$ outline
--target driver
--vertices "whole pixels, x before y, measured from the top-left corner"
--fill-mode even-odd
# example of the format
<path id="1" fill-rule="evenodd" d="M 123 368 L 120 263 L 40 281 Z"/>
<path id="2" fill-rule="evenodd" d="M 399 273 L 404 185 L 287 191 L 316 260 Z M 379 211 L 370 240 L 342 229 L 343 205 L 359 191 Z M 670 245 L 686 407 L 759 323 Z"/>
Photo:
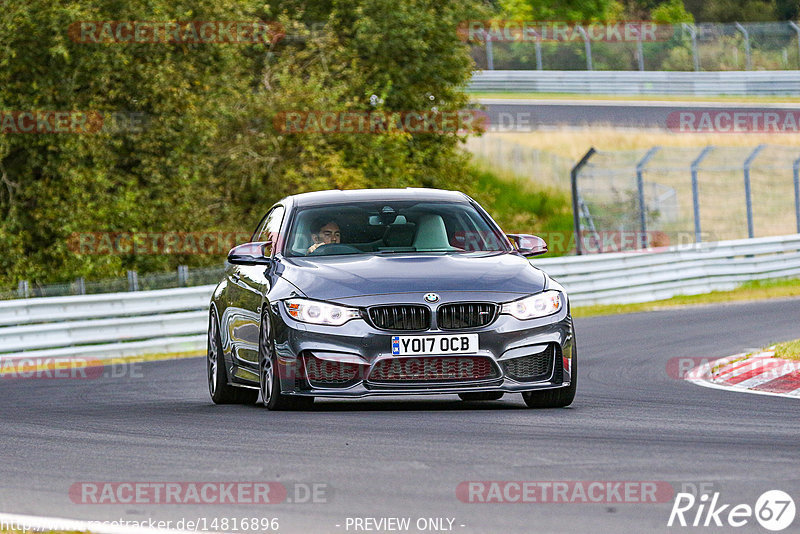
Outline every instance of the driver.
<path id="1" fill-rule="evenodd" d="M 313 243 L 309 248 L 307 252 L 309 255 L 322 245 L 329 244 L 337 244 L 341 242 L 340 228 L 337 222 L 332 219 L 318 218 L 312 222 L 310 230 Z"/>

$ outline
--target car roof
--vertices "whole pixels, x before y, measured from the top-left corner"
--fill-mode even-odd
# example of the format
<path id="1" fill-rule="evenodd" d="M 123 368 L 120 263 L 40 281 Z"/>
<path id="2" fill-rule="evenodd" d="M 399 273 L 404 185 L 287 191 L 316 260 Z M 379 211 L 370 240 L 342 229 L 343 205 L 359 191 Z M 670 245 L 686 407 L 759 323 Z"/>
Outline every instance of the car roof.
<path id="1" fill-rule="evenodd" d="M 410 200 L 433 201 L 465 202 L 469 199 L 463 192 L 425 188 L 394 188 L 392 189 L 365 189 L 343 190 L 329 190 L 304 193 L 290 196 L 283 200 L 292 202 L 295 206 L 308 206 L 365 201 L 395 201 Z"/>

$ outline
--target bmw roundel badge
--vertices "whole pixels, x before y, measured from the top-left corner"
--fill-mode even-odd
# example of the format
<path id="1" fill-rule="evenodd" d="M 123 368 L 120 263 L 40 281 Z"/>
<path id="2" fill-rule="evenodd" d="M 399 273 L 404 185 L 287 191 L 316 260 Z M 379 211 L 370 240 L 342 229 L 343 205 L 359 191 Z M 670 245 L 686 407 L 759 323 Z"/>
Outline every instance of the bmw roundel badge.
<path id="1" fill-rule="evenodd" d="M 433 293 L 428 293 L 424 295 L 424 299 L 425 301 L 430 303 L 434 303 L 439 301 L 439 297 L 437 294 Z"/>

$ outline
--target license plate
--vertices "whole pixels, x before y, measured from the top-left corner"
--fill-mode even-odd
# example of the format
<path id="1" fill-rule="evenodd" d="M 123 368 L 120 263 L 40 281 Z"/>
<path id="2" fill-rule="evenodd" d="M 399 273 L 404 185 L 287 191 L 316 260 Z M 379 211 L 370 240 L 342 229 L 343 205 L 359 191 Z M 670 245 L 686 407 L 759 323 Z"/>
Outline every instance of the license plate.
<path id="1" fill-rule="evenodd" d="M 478 352 L 478 334 L 460 334 L 456 335 L 414 336 L 392 336 L 392 355 L 418 355 L 441 354 L 469 354 Z"/>

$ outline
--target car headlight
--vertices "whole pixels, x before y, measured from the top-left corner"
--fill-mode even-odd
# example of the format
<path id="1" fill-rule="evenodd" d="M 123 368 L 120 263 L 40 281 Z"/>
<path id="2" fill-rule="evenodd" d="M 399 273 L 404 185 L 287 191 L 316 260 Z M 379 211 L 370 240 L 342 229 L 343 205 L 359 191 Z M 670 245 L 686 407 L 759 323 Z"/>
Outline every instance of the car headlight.
<path id="1" fill-rule="evenodd" d="M 562 295 L 559 291 L 549 290 L 538 294 L 515 301 L 503 304 L 501 313 L 509 314 L 520 320 L 543 317 L 554 314 L 562 309 L 564 304 Z"/>
<path id="2" fill-rule="evenodd" d="M 319 301 L 300 299 L 291 299 L 283 301 L 287 313 L 293 318 L 299 321 L 315 324 L 340 326 L 352 319 L 360 317 L 360 313 L 358 309 L 345 307 Z"/>

